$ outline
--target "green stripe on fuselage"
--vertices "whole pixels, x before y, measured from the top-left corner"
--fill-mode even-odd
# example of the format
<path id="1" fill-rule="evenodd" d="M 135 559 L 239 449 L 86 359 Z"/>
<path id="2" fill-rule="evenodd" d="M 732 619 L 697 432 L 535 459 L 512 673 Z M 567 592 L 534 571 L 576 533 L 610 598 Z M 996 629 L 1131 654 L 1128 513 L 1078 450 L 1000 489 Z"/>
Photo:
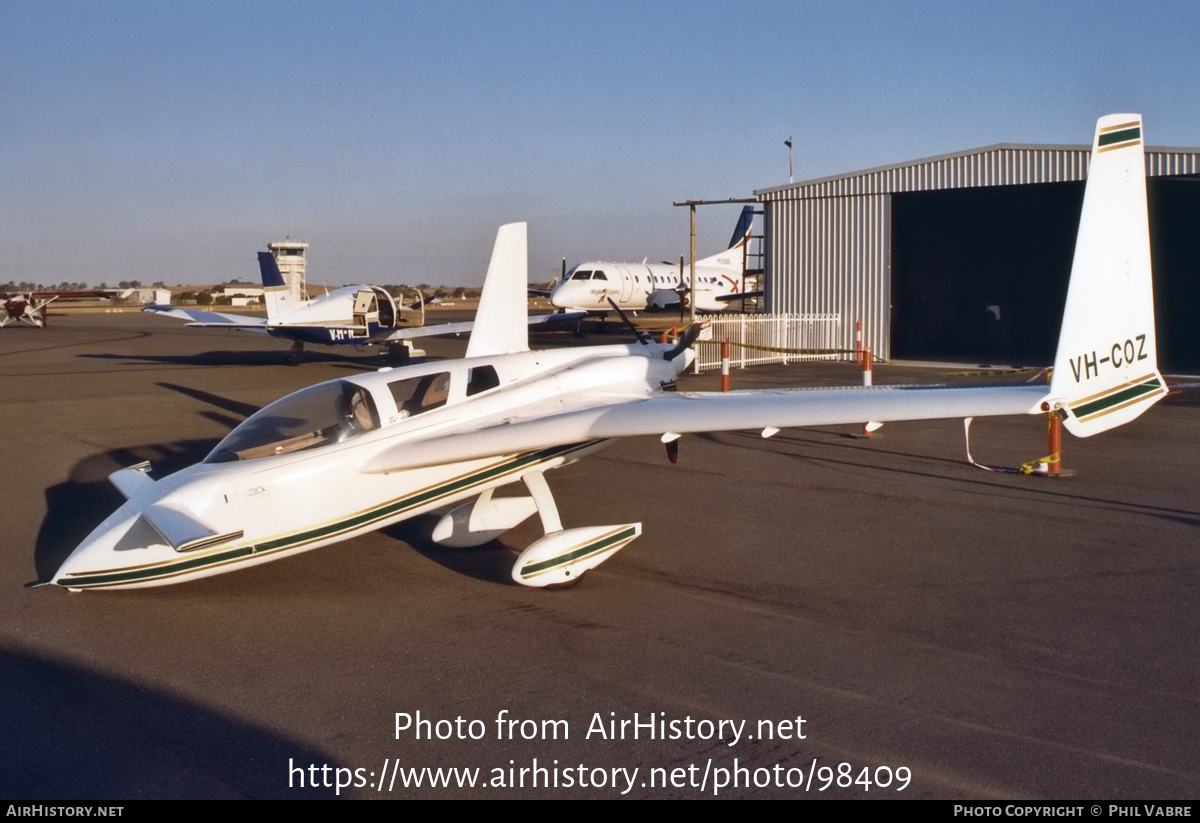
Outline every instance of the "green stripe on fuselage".
<path id="1" fill-rule="evenodd" d="M 579 447 L 582 443 L 542 450 L 427 489 L 341 521 L 260 544 L 255 547 L 255 554 L 263 554 L 324 538 L 340 531 L 351 530 L 436 500 L 533 464 L 547 460 Z"/>
<path id="2" fill-rule="evenodd" d="M 175 575 L 252 556 L 254 547 L 246 546 L 228 551 L 173 563 L 167 566 L 138 569 L 131 572 L 122 572 L 102 573 L 84 577 L 55 580 L 56 585 L 72 588 L 95 587 Z"/>
<path id="3" fill-rule="evenodd" d="M 345 531 L 349 531 L 389 517 L 533 465 L 550 460 L 591 444 L 584 442 L 549 448 L 529 453 L 431 487 L 343 520 L 255 545 L 158 566 L 105 573 L 76 578 L 64 578 L 54 581 L 58 585 L 69 588 L 100 587 L 164 578 L 254 556 L 278 552 Z"/>

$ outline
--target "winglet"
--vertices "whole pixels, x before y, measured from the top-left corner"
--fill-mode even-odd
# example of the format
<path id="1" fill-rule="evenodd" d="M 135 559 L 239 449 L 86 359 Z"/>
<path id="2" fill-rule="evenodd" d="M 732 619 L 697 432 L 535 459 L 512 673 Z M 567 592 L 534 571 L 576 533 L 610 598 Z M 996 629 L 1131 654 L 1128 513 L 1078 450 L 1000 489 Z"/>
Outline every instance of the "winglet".
<path id="1" fill-rule="evenodd" d="M 1116 114 L 1101 118 L 1097 123 L 1064 317 L 1055 362 L 1050 396 L 1066 411 L 1065 425 L 1074 435 L 1084 437 L 1121 425 L 1137 417 L 1166 394 L 1165 384 L 1157 367 L 1151 263 L 1149 243 L 1142 120 L 1139 114 Z"/>
<path id="2" fill-rule="evenodd" d="M 528 351 L 528 315 L 526 291 L 528 287 L 527 223 L 521 222 L 501 226 L 498 232 L 466 354 L 466 358 Z"/>

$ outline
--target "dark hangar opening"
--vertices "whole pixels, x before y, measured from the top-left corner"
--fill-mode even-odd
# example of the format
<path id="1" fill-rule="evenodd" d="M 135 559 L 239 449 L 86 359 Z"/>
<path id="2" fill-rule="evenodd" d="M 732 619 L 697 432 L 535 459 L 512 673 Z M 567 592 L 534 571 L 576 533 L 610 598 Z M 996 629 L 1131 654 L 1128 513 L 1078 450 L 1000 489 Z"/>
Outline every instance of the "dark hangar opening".
<path id="1" fill-rule="evenodd" d="M 1061 183 L 898 193 L 892 197 L 892 354 L 899 359 L 943 359 L 958 362 L 1044 364 L 1053 361 L 1084 192 L 1084 182 Z"/>
<path id="2" fill-rule="evenodd" d="M 994 364 L 1049 365 L 1053 359 L 1065 300 L 1084 190 L 1083 182 L 1058 183 L 901 193 L 892 195 L 891 230 L 891 286 L 892 356 L 899 359 L 970 361 Z M 1200 324 L 1194 320 L 1200 301 L 1200 177 L 1148 178 L 1147 187 L 1160 366 L 1165 371 L 1200 372 Z"/>
<path id="3" fill-rule="evenodd" d="M 1160 371 L 1193 374 L 1200 373 L 1200 323 L 1196 320 L 1200 307 L 1200 177 L 1176 176 L 1148 179 L 1148 211 L 1152 261 L 1155 283 L 1155 308 Z"/>

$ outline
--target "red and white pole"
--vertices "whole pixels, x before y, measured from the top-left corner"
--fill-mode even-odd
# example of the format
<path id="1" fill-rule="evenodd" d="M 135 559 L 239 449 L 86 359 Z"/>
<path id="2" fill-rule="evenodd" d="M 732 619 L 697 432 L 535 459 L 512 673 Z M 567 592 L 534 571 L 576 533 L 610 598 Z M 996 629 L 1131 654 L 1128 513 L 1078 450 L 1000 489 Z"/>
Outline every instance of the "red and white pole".
<path id="1" fill-rule="evenodd" d="M 1048 451 L 1049 459 L 1046 470 L 1047 475 L 1059 475 L 1061 471 L 1062 425 L 1061 420 L 1057 413 L 1051 411 L 1048 430 Z"/>
<path id="2" fill-rule="evenodd" d="M 862 323 L 861 319 L 856 319 L 855 330 L 855 354 L 856 360 L 861 360 L 862 352 Z"/>
<path id="3" fill-rule="evenodd" d="M 863 347 L 860 354 L 861 358 L 863 379 L 863 385 L 868 387 L 872 385 L 872 361 L 870 347 Z M 862 436 L 868 438 L 872 436 L 872 431 L 880 426 L 869 422 L 863 424 Z"/>
<path id="4" fill-rule="evenodd" d="M 727 392 L 730 390 L 730 344 L 727 338 L 722 342 L 721 355 L 721 392 Z"/>

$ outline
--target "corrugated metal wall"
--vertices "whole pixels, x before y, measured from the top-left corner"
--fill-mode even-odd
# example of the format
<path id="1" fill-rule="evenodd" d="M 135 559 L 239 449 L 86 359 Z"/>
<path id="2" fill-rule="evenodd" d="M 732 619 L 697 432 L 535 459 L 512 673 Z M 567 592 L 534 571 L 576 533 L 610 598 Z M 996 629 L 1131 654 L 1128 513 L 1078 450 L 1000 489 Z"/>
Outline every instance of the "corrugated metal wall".
<path id="1" fill-rule="evenodd" d="M 863 320 L 864 344 L 887 358 L 889 274 L 890 197 L 882 194 L 772 201 L 766 207 L 768 249 L 764 276 L 767 313 L 806 314 L 837 313 L 843 318 L 841 348 L 853 348 L 855 320 Z"/>
<path id="2" fill-rule="evenodd" d="M 765 310 L 770 313 L 839 313 L 843 319 L 843 347 L 853 347 L 856 318 L 864 322 L 864 343 L 881 356 L 890 359 L 890 214 L 892 193 L 962 188 L 1078 181 L 1086 179 L 1090 146 L 996 146 L 755 192 L 764 207 L 767 243 L 764 280 Z M 1160 176 L 1200 173 L 1200 149 L 1146 148 L 1147 175 Z"/>

